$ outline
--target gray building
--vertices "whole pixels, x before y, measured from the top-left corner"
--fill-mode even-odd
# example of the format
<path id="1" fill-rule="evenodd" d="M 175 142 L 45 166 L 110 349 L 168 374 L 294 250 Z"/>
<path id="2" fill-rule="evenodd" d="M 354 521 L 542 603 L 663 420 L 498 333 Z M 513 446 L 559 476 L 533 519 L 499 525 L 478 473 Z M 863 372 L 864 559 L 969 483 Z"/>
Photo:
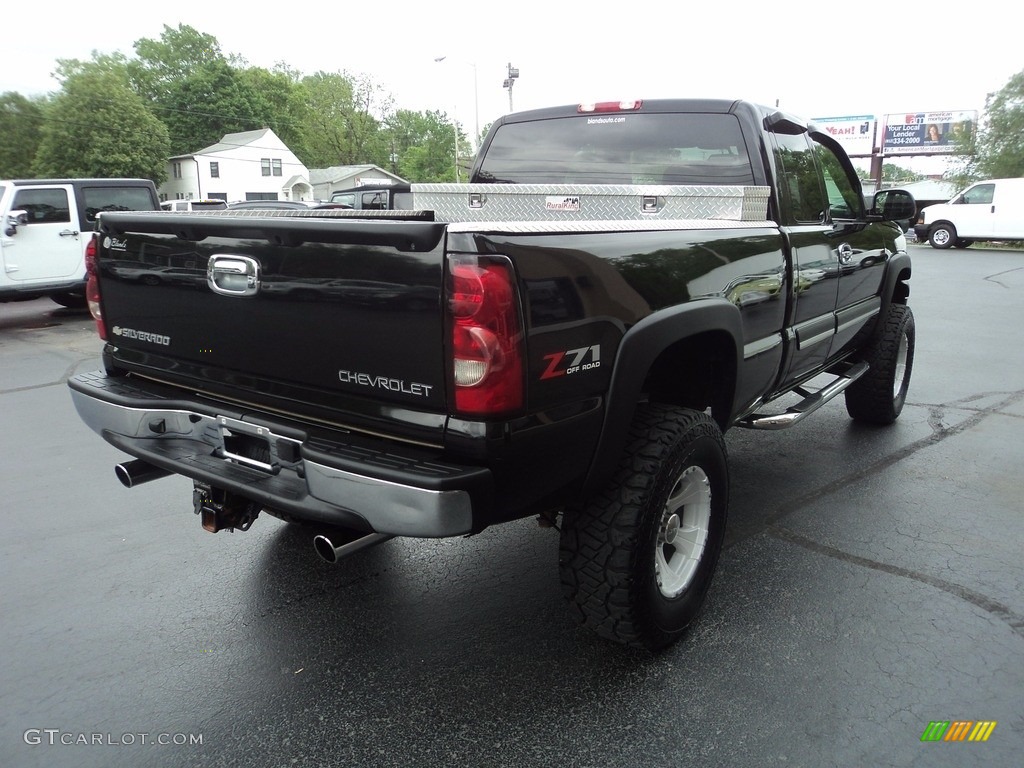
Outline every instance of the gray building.
<path id="1" fill-rule="evenodd" d="M 408 183 L 406 180 L 375 165 L 369 164 L 360 165 L 338 166 L 321 169 L 310 169 L 309 176 L 314 198 L 320 200 L 328 200 L 333 191 L 367 185 Z"/>

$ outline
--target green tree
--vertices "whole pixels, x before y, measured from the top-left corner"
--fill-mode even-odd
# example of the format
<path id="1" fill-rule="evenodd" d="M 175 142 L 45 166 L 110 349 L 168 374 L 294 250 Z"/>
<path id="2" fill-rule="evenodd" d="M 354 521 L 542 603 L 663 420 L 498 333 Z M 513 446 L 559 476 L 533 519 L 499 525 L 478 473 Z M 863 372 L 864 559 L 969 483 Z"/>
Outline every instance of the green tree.
<path id="1" fill-rule="evenodd" d="M 159 39 L 141 38 L 134 43 L 136 58 L 125 64 L 133 88 L 145 99 L 152 102 L 154 112 L 167 126 L 171 140 L 171 151 L 174 155 L 194 152 L 219 141 L 225 134 L 270 127 L 281 136 L 279 128 L 290 119 L 286 109 L 294 84 L 284 75 L 277 77 L 265 70 L 245 68 L 241 57 L 224 54 L 217 38 L 180 23 L 176 28 L 165 25 Z"/>
<path id="2" fill-rule="evenodd" d="M 392 99 L 381 86 L 376 85 L 365 76 L 354 76 L 344 72 L 329 73 L 319 72 L 301 80 L 307 110 L 304 119 L 305 146 L 309 153 L 305 161 L 309 167 L 323 167 L 367 163 L 388 167 L 390 163 L 390 147 L 381 127 L 389 116 Z"/>
<path id="3" fill-rule="evenodd" d="M 303 90 L 299 84 L 300 74 L 279 64 L 273 71 L 252 66 L 238 71 L 241 86 L 253 94 L 251 104 L 255 121 L 259 121 L 259 127 L 268 127 L 304 162 L 308 152 L 305 146 L 305 134 L 303 124 L 308 112 Z"/>
<path id="4" fill-rule="evenodd" d="M 882 178 L 883 184 L 889 186 L 902 184 L 919 181 L 925 178 L 924 176 L 911 170 L 892 163 L 884 163 L 882 167 Z"/>
<path id="5" fill-rule="evenodd" d="M 44 98 L 31 99 L 15 92 L 6 92 L 0 96 L 0 136 L 4 137 L 0 145 L 0 178 L 17 178 L 30 176 L 33 162 L 40 144 L 44 110 L 46 103 Z"/>
<path id="6" fill-rule="evenodd" d="M 451 120 L 446 113 L 437 111 L 417 112 L 398 110 L 388 121 L 384 134 L 394 161 L 391 170 L 406 179 L 419 182 L 455 182 L 455 129 Z M 465 167 L 471 155 L 470 146 L 460 130 L 459 156 L 461 180 L 466 180 Z"/>
<path id="7" fill-rule="evenodd" d="M 123 74 L 97 67 L 87 68 L 65 79 L 62 90 L 45 111 L 40 145 L 33 166 L 33 172 L 40 176 L 97 177 L 147 177 L 158 184 L 165 180 L 169 143 L 167 129 L 149 110 L 141 98 L 129 87 Z"/>
<path id="8" fill-rule="evenodd" d="M 125 55 L 119 52 L 111 54 L 101 53 L 94 50 L 91 59 L 86 61 L 75 59 L 58 59 L 56 69 L 55 76 L 62 84 L 73 76 L 96 72 L 113 73 L 126 82 L 130 82 L 129 67 L 129 61 Z"/>
<path id="9" fill-rule="evenodd" d="M 189 78 L 193 73 L 209 64 L 229 64 L 229 59 L 223 53 L 216 37 L 199 31 L 188 25 L 179 24 L 176 29 L 165 24 L 159 39 L 141 38 L 134 43 L 136 58 L 127 64 L 133 87 L 144 97 L 160 104 L 171 97 L 174 86 Z"/>
<path id="10" fill-rule="evenodd" d="M 964 131 L 957 141 L 959 162 L 957 168 L 946 177 L 958 186 L 964 186 L 976 180 L 990 178 L 1008 178 L 1024 176 L 1024 70 L 1011 77 L 1001 90 L 987 95 L 982 123 L 976 132 Z"/>
<path id="11" fill-rule="evenodd" d="M 246 83 L 239 71 L 223 60 L 212 60 L 198 67 L 183 79 L 167 82 L 159 102 L 160 116 L 167 127 L 171 143 L 170 149 L 173 155 L 191 153 L 218 142 L 225 134 L 253 130 L 265 127 L 260 97 L 251 85 Z"/>

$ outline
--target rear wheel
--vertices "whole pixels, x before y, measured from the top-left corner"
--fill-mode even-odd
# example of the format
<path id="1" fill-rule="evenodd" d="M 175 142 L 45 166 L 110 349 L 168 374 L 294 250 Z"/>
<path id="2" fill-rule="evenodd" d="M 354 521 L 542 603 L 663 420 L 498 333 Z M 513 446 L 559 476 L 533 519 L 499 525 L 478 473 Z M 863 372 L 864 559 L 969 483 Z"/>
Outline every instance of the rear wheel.
<path id="1" fill-rule="evenodd" d="M 932 247 L 939 249 L 945 249 L 949 248 L 956 242 L 957 238 L 955 228 L 950 224 L 939 224 L 932 228 L 929 234 L 929 242 Z"/>
<path id="2" fill-rule="evenodd" d="M 631 646 L 656 650 L 678 639 L 699 611 L 709 587 L 724 538 L 728 501 L 728 470 L 726 448 L 718 425 L 705 413 L 667 406 L 641 405 L 637 412 L 623 459 L 607 488 L 583 505 L 566 511 L 563 519 L 560 554 L 562 589 L 581 622 L 605 638 Z"/>
<path id="3" fill-rule="evenodd" d="M 885 425 L 893 423 L 900 414 L 905 402 L 912 372 L 915 343 L 915 327 L 913 315 L 908 305 L 891 304 L 886 317 L 880 319 L 878 325 L 864 349 L 862 356 L 869 364 L 869 371 L 845 391 L 846 404 L 848 413 L 854 420 L 866 423 Z"/>
<path id="4" fill-rule="evenodd" d="M 64 307 L 74 309 L 82 309 L 86 308 L 87 304 L 85 295 L 80 293 L 66 292 L 51 295 L 51 299 L 56 303 Z"/>

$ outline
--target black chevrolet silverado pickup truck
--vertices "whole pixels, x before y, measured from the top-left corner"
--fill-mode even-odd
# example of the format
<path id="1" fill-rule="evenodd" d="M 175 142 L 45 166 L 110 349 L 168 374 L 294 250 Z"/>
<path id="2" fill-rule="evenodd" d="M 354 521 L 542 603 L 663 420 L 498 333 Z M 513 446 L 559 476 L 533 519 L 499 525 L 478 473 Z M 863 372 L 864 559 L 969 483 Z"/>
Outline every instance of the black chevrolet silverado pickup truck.
<path id="1" fill-rule="evenodd" d="M 841 147 L 825 133 L 790 115 L 743 101 L 667 100 L 576 105 L 507 115 L 492 126 L 467 185 L 413 185 L 411 210 L 103 214 L 89 257 L 89 299 L 103 340 L 103 369 L 69 381 L 76 409 L 89 427 L 133 458 L 115 469 L 127 487 L 174 473 L 194 480 L 193 508 L 208 531 L 247 529 L 261 511 L 318 530 L 316 550 L 329 561 L 391 536 L 449 538 L 531 515 L 559 530 L 561 585 L 579 620 L 610 640 L 654 650 L 676 640 L 697 614 L 713 575 L 725 531 L 730 478 L 723 432 L 734 426 L 775 429 L 791 426 L 841 392 L 853 420 L 888 425 L 901 413 L 910 379 L 916 333 L 908 300 L 911 265 L 897 220 L 912 215 L 914 200 L 898 190 L 865 203 L 858 179 Z"/>

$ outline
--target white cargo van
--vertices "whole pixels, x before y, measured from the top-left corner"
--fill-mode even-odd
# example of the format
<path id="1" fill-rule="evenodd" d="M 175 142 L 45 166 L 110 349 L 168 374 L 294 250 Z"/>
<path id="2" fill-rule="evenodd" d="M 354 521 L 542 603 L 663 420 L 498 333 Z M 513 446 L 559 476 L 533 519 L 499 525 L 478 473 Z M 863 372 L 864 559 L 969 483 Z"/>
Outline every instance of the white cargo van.
<path id="1" fill-rule="evenodd" d="M 86 307 L 85 249 L 95 228 L 97 216 L 105 211 L 157 211 L 158 203 L 156 186 L 149 179 L 58 179 L 0 180 L 0 302 L 28 300 L 46 296 L 65 307 Z"/>
<path id="2" fill-rule="evenodd" d="M 214 199 L 202 200 L 174 200 L 161 203 L 161 210 L 166 211 L 191 212 L 195 211 L 212 210 L 225 210 L 228 206 L 225 200 Z"/>
<path id="3" fill-rule="evenodd" d="M 1024 240 L 1024 178 L 1009 178 L 983 181 L 971 186 L 946 203 L 928 206 L 922 209 L 913 230 L 919 241 L 927 239 L 933 247 L 942 249 L 951 247 L 966 248 L 975 241 L 1000 240 Z"/>

